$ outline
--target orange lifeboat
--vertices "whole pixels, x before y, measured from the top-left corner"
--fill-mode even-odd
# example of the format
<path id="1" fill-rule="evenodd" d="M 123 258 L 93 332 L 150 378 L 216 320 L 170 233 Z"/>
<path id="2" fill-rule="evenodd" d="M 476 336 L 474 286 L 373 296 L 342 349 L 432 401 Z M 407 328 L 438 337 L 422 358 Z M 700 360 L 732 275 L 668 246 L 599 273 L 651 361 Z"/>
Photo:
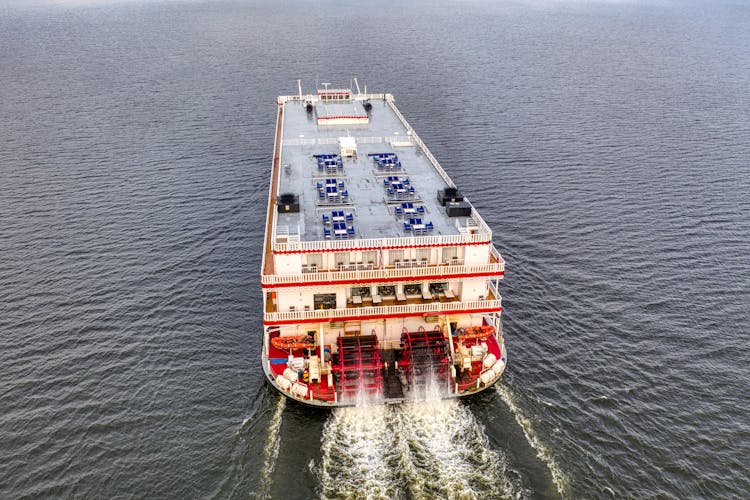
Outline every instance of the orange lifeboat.
<path id="1" fill-rule="evenodd" d="M 299 349 L 310 349 L 315 347 L 314 339 L 306 335 L 301 336 L 283 336 L 272 338 L 271 341 L 272 345 L 277 348 L 282 350 Z"/>
<path id="2" fill-rule="evenodd" d="M 458 340 L 462 341 L 478 339 L 484 341 L 494 333 L 495 329 L 493 326 L 485 325 L 486 326 L 471 327 L 465 328 L 463 333 L 458 334 Z"/>

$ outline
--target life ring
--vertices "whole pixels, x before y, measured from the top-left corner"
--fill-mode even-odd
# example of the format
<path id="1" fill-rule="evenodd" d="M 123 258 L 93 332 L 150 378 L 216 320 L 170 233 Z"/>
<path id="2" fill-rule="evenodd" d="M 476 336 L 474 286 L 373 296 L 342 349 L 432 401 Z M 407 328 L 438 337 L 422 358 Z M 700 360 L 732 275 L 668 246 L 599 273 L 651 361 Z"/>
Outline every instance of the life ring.
<path id="1" fill-rule="evenodd" d="M 314 341 L 306 335 L 300 336 L 282 336 L 271 339 L 272 346 L 282 350 L 297 349 L 308 349 L 316 347 Z"/>

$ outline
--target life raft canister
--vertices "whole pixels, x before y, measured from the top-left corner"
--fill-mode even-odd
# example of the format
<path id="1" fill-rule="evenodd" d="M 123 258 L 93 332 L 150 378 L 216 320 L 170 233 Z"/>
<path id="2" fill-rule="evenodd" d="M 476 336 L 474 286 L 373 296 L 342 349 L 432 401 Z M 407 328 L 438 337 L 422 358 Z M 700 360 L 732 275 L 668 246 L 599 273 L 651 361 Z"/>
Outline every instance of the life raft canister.
<path id="1" fill-rule="evenodd" d="M 299 349 L 314 348 L 314 341 L 306 335 L 301 336 L 292 336 L 276 337 L 271 340 L 272 345 L 277 348 L 282 350 L 293 349 Z"/>

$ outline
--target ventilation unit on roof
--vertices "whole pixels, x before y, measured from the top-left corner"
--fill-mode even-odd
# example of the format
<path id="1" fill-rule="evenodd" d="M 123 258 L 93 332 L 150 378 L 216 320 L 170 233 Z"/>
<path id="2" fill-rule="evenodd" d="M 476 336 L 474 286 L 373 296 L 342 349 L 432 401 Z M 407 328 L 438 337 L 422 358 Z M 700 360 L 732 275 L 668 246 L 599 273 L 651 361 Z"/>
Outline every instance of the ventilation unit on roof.
<path id="1" fill-rule="evenodd" d="M 279 213 L 296 213 L 300 212 L 300 206 L 298 196 L 292 193 L 286 193 L 280 195 L 277 200 L 278 210 Z"/>
<path id="2" fill-rule="evenodd" d="M 344 137 L 339 137 L 339 141 L 340 153 L 342 157 L 352 157 L 357 156 L 357 147 L 356 138 L 349 136 Z"/>
<path id="3" fill-rule="evenodd" d="M 467 202 L 461 201 L 459 202 L 448 202 L 446 205 L 446 212 L 449 217 L 469 217 L 471 214 L 471 205 Z"/>
<path id="4" fill-rule="evenodd" d="M 440 204 L 444 207 L 448 203 L 460 202 L 464 200 L 463 196 L 457 188 L 451 187 L 447 187 L 442 190 L 438 190 L 437 195 L 437 199 Z"/>

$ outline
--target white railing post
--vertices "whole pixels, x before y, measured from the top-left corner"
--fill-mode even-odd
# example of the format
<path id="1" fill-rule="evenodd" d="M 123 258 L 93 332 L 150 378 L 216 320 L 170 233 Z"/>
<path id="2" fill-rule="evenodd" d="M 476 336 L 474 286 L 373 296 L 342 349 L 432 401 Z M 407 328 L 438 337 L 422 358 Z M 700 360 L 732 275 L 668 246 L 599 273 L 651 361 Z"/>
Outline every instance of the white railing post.
<path id="1" fill-rule="evenodd" d="M 273 252 L 325 251 L 338 250 L 358 251 L 386 249 L 392 246 L 402 246 L 406 242 L 418 246 L 433 246 L 491 242 L 491 232 L 482 220 L 478 227 L 487 229 L 476 234 L 466 234 L 444 235 L 375 239 L 331 240 L 324 240 L 280 243 L 276 241 L 273 245 Z"/>
<path id="2" fill-rule="evenodd" d="M 274 285 L 295 283 L 301 285 L 326 282 L 334 283 L 338 281 L 368 281 L 392 278 L 398 278 L 407 276 L 418 278 L 425 276 L 441 278 L 449 278 L 454 275 L 459 275 L 483 273 L 496 273 L 500 276 L 504 271 L 504 262 L 495 251 L 494 253 L 500 262 L 471 265 L 434 265 L 411 267 L 386 268 L 346 271 L 335 270 L 277 275 L 263 275 L 260 282 L 264 285 Z"/>
<path id="3" fill-rule="evenodd" d="M 497 295 L 495 300 L 485 300 L 449 302 L 444 303 L 436 302 L 421 304 L 412 304 L 388 306 L 370 306 L 354 308 L 328 309 L 305 311 L 293 311 L 264 313 L 264 321 L 270 322 L 281 321 L 301 321 L 310 320 L 333 321 L 341 318 L 371 315 L 412 314 L 418 315 L 425 313 L 443 313 L 464 310 L 476 310 L 490 312 L 494 310 L 499 310 L 502 306 L 501 296 Z"/>

